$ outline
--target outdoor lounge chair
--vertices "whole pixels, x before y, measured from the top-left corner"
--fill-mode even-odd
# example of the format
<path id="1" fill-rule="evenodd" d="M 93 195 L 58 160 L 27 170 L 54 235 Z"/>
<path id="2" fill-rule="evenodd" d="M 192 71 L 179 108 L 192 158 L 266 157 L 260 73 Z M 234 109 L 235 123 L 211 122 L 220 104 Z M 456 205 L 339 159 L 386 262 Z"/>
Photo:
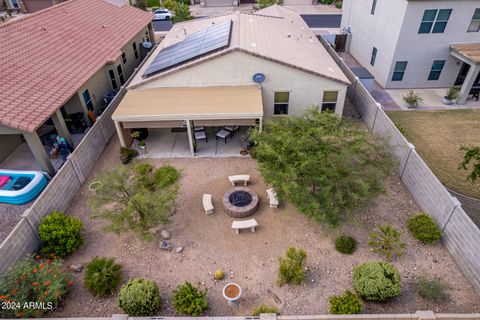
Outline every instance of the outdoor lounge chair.
<path id="1" fill-rule="evenodd" d="M 220 130 L 220 131 L 216 133 L 216 137 L 217 141 L 220 137 L 220 139 L 224 139 L 225 143 L 227 142 L 227 138 L 230 137 L 231 137 L 231 132 L 228 131 L 224 129 Z"/>
<path id="2" fill-rule="evenodd" d="M 225 126 L 224 129 L 225 130 L 230 132 L 232 137 L 233 137 L 234 133 L 239 130 L 239 126 Z"/>
<path id="3" fill-rule="evenodd" d="M 206 140 L 207 143 L 208 141 L 208 139 L 205 131 L 196 131 L 194 132 L 195 140 Z"/>

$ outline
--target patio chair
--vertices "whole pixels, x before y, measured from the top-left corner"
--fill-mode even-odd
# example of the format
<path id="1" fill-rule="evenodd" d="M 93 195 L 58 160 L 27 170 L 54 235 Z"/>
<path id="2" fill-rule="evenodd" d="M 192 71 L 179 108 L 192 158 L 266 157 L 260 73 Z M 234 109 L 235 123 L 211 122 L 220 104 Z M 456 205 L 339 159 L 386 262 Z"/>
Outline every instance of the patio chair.
<path id="1" fill-rule="evenodd" d="M 208 141 L 208 139 L 205 131 L 196 131 L 194 132 L 195 140 L 206 140 L 207 143 Z"/>
<path id="2" fill-rule="evenodd" d="M 239 130 L 239 126 L 224 126 L 224 130 L 228 131 L 230 132 L 232 137 L 233 137 L 234 133 L 238 131 Z"/>
<path id="3" fill-rule="evenodd" d="M 220 139 L 224 139 L 225 143 L 227 142 L 227 138 L 230 137 L 231 137 L 231 132 L 228 131 L 224 129 L 222 129 L 216 133 L 216 140 Z"/>
<path id="4" fill-rule="evenodd" d="M 195 133 L 197 131 L 205 131 L 205 127 L 203 126 L 195 126 L 194 129 Z"/>

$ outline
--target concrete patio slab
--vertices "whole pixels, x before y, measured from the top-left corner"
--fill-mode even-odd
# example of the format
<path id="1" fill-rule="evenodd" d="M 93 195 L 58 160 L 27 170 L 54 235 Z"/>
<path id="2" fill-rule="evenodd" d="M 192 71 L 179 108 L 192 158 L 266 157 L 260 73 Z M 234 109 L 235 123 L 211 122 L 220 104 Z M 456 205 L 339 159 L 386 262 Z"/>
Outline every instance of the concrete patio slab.
<path id="1" fill-rule="evenodd" d="M 454 104 L 452 105 L 447 105 L 443 104 L 443 98 L 447 92 L 448 88 L 434 88 L 430 89 L 412 89 L 416 92 L 420 94 L 423 100 L 416 109 L 426 110 L 447 109 L 461 109 L 480 108 L 480 101 L 475 101 L 477 100 L 471 98 L 467 100 L 465 104 L 461 105 Z M 407 104 L 403 100 L 403 96 L 407 94 L 410 89 L 384 89 L 394 101 L 404 110 L 409 109 Z"/>

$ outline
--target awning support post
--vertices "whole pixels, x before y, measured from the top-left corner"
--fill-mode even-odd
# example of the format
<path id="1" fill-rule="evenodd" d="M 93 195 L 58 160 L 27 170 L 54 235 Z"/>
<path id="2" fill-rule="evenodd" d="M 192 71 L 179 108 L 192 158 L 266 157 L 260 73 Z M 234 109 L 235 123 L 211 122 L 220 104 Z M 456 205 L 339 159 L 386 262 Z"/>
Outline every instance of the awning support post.
<path id="1" fill-rule="evenodd" d="M 260 117 L 259 120 L 259 131 L 261 134 L 263 127 L 263 123 L 262 125 L 263 119 L 263 117 Z"/>
<path id="2" fill-rule="evenodd" d="M 121 147 L 126 147 L 126 143 L 125 141 L 124 134 L 122 126 L 120 122 L 115 121 L 114 120 L 115 126 L 120 143 Z"/>
<path id="3" fill-rule="evenodd" d="M 458 104 L 465 104 L 466 101 L 472 87 L 476 78 L 479 73 L 480 69 L 480 65 L 472 64 L 469 71 L 468 72 L 464 82 L 459 93 L 459 96 L 456 102 Z"/>
<path id="4" fill-rule="evenodd" d="M 55 176 L 55 170 L 50 159 L 50 158 L 45 149 L 40 138 L 36 132 L 32 133 L 28 132 L 22 133 L 37 163 L 42 170 L 48 172 L 51 176 Z"/>
<path id="5" fill-rule="evenodd" d="M 187 130 L 189 142 L 190 151 L 192 156 L 195 156 L 193 140 L 191 124 L 191 122 L 190 120 L 186 120 Z"/>

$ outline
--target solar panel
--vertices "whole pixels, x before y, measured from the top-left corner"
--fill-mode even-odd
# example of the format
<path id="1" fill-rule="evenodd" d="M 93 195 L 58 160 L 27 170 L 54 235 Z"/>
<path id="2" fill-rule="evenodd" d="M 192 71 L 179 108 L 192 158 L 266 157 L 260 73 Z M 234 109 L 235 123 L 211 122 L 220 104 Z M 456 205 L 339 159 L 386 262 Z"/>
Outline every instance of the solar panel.
<path id="1" fill-rule="evenodd" d="M 188 61 L 199 57 L 203 55 L 223 48 L 229 45 L 231 29 L 231 19 L 211 26 L 187 36 L 184 40 L 165 48 L 160 51 L 146 70 L 142 77 L 146 77 L 169 68 L 179 65 Z"/>

